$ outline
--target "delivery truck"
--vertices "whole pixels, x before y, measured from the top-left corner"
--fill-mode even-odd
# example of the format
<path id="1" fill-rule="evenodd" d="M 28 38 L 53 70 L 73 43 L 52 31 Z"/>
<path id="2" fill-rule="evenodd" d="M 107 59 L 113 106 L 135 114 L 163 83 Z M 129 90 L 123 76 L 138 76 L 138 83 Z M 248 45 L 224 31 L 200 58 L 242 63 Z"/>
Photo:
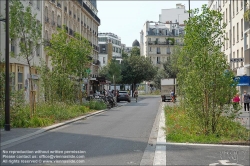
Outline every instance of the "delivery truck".
<path id="1" fill-rule="evenodd" d="M 173 78 L 168 78 L 166 79 L 161 79 L 161 94 L 162 102 L 171 101 L 172 101 L 171 94 L 172 89 L 175 93 L 175 79 Z"/>

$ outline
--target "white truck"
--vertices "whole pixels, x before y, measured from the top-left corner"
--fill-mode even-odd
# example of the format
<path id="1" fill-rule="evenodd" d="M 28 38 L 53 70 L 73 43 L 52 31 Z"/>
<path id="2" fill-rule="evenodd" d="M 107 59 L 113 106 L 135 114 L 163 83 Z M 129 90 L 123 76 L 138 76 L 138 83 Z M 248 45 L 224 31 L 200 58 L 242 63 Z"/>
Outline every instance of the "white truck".
<path id="1" fill-rule="evenodd" d="M 175 84 L 176 86 L 175 81 L 176 81 L 175 78 L 169 78 L 167 79 L 161 79 L 161 94 L 162 102 L 169 101 L 171 101 L 172 100 L 171 95 L 172 94 L 170 94 L 172 90 L 175 92 Z"/>

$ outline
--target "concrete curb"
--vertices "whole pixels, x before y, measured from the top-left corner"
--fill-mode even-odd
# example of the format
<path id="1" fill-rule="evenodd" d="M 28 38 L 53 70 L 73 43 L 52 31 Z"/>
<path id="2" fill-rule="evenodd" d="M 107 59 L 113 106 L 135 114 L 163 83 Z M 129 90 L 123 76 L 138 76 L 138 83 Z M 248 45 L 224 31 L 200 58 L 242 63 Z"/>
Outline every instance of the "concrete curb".
<path id="1" fill-rule="evenodd" d="M 162 106 L 160 118 L 158 130 L 158 134 L 156 144 L 155 155 L 153 165 L 166 165 L 166 139 L 165 130 L 162 128 L 165 128 L 165 114 L 164 112 L 165 102 L 162 102 Z"/>
<path id="2" fill-rule="evenodd" d="M 82 116 L 69 120 L 59 123 L 46 127 L 43 128 L 37 131 L 20 137 L 14 139 L 8 140 L 10 141 L 1 142 L 0 148 L 1 147 L 2 147 L 12 143 L 18 141 L 34 136 L 45 132 L 50 130 L 55 129 L 60 127 L 77 121 L 85 118 L 99 114 L 103 112 L 107 111 L 107 108 L 106 110 L 102 110 L 98 111 Z"/>

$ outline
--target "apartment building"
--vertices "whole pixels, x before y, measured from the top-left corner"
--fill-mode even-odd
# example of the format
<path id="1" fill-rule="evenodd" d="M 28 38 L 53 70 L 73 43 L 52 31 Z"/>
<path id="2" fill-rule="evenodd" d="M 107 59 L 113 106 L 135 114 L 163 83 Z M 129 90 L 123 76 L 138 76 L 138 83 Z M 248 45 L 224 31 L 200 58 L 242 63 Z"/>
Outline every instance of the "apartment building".
<path id="1" fill-rule="evenodd" d="M 65 25 L 67 33 L 68 33 L 69 37 L 74 37 L 75 31 L 88 40 L 91 45 L 92 45 L 93 49 L 92 55 L 91 55 L 93 62 L 90 68 L 91 71 L 90 76 L 91 76 L 90 80 L 95 80 L 98 76 L 98 72 L 100 63 L 98 59 L 98 54 L 99 50 L 98 45 L 98 28 L 100 25 L 100 20 L 97 15 L 96 0 L 57 0 L 47 0 L 43 1 L 44 5 L 43 24 L 44 39 L 47 41 L 51 40 L 52 34 L 56 32 L 57 27 L 61 28 Z M 51 67 L 51 62 L 48 55 L 45 52 L 45 57 L 47 65 Z"/>
<path id="2" fill-rule="evenodd" d="M 33 78 L 34 87 L 34 91 L 35 89 L 38 94 L 39 92 L 39 74 L 38 74 L 36 69 L 33 68 L 31 71 L 31 75 L 30 77 L 29 70 L 27 60 L 16 55 L 20 54 L 20 50 L 18 46 L 19 42 L 19 40 L 12 40 L 10 44 L 10 51 L 14 56 L 10 58 L 10 85 L 12 90 L 20 90 L 24 88 L 27 93 L 25 93 L 25 97 L 27 101 L 29 99 L 29 95 L 28 91 L 29 87 L 29 83 L 28 79 L 31 77 L 32 80 Z M 37 14 L 36 17 L 38 23 L 42 23 L 42 17 L 43 1 L 39 0 L 35 0 L 29 1 L 21 0 L 21 4 L 22 3 L 24 7 L 30 6 L 32 14 Z M 5 58 L 5 46 L 6 48 L 5 37 L 6 33 L 5 32 L 5 24 L 4 22 L 0 22 L 0 46 L 1 58 Z M 41 59 L 44 59 L 42 45 L 38 45 L 38 46 L 36 50 L 32 52 L 33 56 L 33 58 L 31 61 L 31 65 L 34 66 L 38 66 L 40 63 Z M 6 6 L 5 1 L 0 1 L 0 14 L 4 19 L 6 15 L 5 10 Z"/>
<path id="3" fill-rule="evenodd" d="M 167 21 L 171 21 L 173 23 L 177 23 L 177 22 L 181 25 L 183 25 L 185 20 L 188 20 L 189 16 L 189 14 L 185 8 L 185 5 L 180 4 L 182 3 L 177 3 L 179 4 L 176 4 L 176 8 L 168 9 L 163 9 L 161 10 L 161 14 L 159 16 L 159 21 L 165 23 Z"/>
<path id="4" fill-rule="evenodd" d="M 106 66 L 111 59 L 114 59 L 120 62 L 121 62 L 122 58 L 122 49 L 121 38 L 119 37 L 115 34 L 108 32 L 110 33 L 99 33 L 98 35 L 99 55 L 99 59 L 101 66 L 101 67 Z"/>
<path id="5" fill-rule="evenodd" d="M 249 8 L 250 0 L 239 1 L 241 0 L 212 0 L 208 2 L 208 8 L 219 11 L 223 14 L 223 19 L 222 23 L 226 23 L 227 25 L 225 29 L 226 33 L 225 35 L 230 40 L 223 41 L 224 45 L 222 49 L 226 56 L 231 69 L 233 70 L 236 76 L 238 76 L 239 81 L 238 88 L 241 93 L 245 90 L 250 91 L 250 36 L 249 38 L 250 32 L 250 26 L 249 21 L 246 21 L 243 16 L 245 11 Z"/>
<path id="6" fill-rule="evenodd" d="M 182 36 L 184 33 L 184 27 L 179 25 L 178 23 L 172 23 L 171 21 L 167 21 L 166 23 L 155 22 L 151 21 L 147 21 L 144 25 L 142 30 L 140 34 L 140 43 L 141 43 L 140 47 L 141 55 L 147 57 L 149 57 L 153 63 L 155 65 L 160 68 L 163 68 L 163 63 L 168 60 L 169 57 L 174 48 L 174 46 L 179 45 L 183 45 L 183 40 Z"/>

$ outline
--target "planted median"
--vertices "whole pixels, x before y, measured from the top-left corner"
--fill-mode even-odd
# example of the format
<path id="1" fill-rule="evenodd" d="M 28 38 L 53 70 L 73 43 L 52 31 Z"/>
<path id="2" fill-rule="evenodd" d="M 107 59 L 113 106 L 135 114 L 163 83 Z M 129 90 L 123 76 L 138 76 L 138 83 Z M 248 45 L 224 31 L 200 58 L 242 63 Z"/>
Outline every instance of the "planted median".
<path id="1" fill-rule="evenodd" d="M 211 128 L 208 128 L 209 131 L 204 130 L 204 128 L 197 119 L 193 119 L 192 116 L 189 116 L 189 112 L 180 106 L 176 106 L 172 107 L 168 106 L 165 107 L 166 127 L 166 139 L 168 142 L 189 143 L 234 143 L 232 144 L 238 143 L 242 144 L 247 143 L 249 144 L 250 130 L 246 129 L 246 126 L 240 124 L 241 119 L 234 120 L 229 117 L 225 116 L 221 116 L 218 120 L 217 128 L 215 132 L 211 132 Z"/>
<path id="2" fill-rule="evenodd" d="M 11 116 L 11 127 L 17 128 L 42 127 L 49 126 L 53 124 L 58 123 L 75 118 L 81 116 L 85 115 L 89 113 L 94 112 L 98 110 L 106 109 L 106 107 L 105 103 L 97 101 L 91 101 L 81 105 L 79 104 L 69 104 L 57 102 L 52 104 L 46 103 L 38 103 L 36 106 L 36 111 L 34 116 L 30 118 L 30 109 L 29 105 L 27 105 L 21 106 L 15 109 L 12 109 L 10 114 Z M 3 115 L 0 121 L 1 123 L 1 127 L 3 127 L 4 126 L 4 122 Z"/>

